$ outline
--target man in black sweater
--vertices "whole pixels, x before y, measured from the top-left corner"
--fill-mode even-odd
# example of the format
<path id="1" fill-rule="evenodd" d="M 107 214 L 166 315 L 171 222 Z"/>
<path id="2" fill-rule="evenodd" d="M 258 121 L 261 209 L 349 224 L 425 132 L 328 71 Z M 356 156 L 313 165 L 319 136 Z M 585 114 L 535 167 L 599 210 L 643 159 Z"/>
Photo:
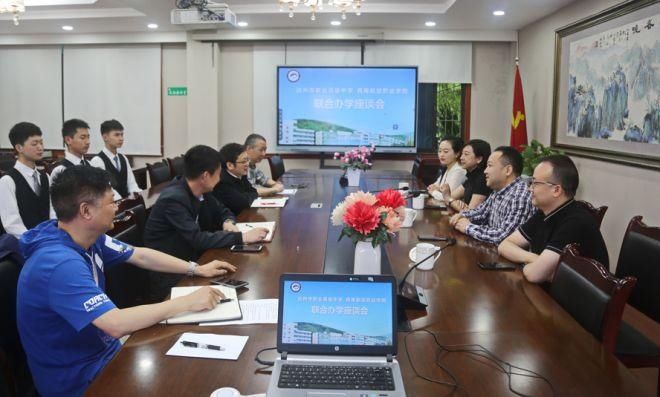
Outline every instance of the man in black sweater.
<path id="1" fill-rule="evenodd" d="M 144 242 L 146 247 L 155 249 L 184 260 L 196 261 L 203 252 L 209 249 L 226 247 L 237 244 L 261 241 L 269 231 L 263 228 L 256 228 L 245 233 L 240 233 L 235 225 L 235 215 L 215 199 L 210 193 L 219 181 L 220 175 L 220 159 L 217 151 L 207 146 L 199 145 L 188 150 L 184 157 L 185 170 L 184 177 L 176 178 L 160 195 L 150 214 L 145 227 Z M 180 280 L 183 276 L 156 272 L 150 272 L 150 296 L 153 301 L 162 300 Z M 214 224 L 222 230 L 213 231 L 200 227 L 200 222 L 206 225 Z M 204 220 L 199 219 L 201 211 L 204 215 Z"/>
<path id="2" fill-rule="evenodd" d="M 215 188 L 213 192 L 216 198 L 220 201 L 232 211 L 237 214 L 243 210 L 250 207 L 252 203 L 258 196 L 257 190 L 252 186 L 247 177 L 249 166 L 249 157 L 244 146 L 237 143 L 231 143 L 222 147 L 220 151 L 222 166 L 221 182 Z"/>

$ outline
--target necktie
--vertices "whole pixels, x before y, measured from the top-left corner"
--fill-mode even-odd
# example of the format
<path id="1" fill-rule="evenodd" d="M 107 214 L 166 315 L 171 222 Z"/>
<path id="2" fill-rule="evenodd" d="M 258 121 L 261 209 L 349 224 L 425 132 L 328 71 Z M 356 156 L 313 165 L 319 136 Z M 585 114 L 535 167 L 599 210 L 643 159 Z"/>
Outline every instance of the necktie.
<path id="1" fill-rule="evenodd" d="M 119 159 L 117 155 L 116 154 L 113 158 L 115 165 L 116 168 L 119 172 L 121 169 Z"/>
<path id="2" fill-rule="evenodd" d="M 38 171 L 34 171 L 32 176 L 33 178 L 33 189 L 36 195 L 39 196 L 40 194 L 40 177 Z"/>
<path id="3" fill-rule="evenodd" d="M 80 163 L 80 165 L 84 165 L 84 166 L 88 165 L 88 162 L 83 158 Z"/>

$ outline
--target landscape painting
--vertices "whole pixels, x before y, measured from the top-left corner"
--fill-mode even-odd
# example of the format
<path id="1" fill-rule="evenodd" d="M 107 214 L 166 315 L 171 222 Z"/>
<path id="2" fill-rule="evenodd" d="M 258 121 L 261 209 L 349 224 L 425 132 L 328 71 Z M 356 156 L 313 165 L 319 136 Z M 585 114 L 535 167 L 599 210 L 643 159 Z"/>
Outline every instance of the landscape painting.
<path id="1" fill-rule="evenodd" d="M 575 25 L 558 30 L 558 62 L 555 79 L 559 85 L 555 92 L 555 121 L 553 131 L 553 144 L 563 148 L 576 148 L 593 154 L 597 152 L 622 157 L 635 157 L 646 160 L 645 164 L 651 164 L 660 158 L 660 12 L 657 1 L 636 1 L 637 9 L 618 9 L 594 17 L 591 23 L 580 22 L 583 26 Z M 640 3 L 648 6 L 640 9 Z"/>

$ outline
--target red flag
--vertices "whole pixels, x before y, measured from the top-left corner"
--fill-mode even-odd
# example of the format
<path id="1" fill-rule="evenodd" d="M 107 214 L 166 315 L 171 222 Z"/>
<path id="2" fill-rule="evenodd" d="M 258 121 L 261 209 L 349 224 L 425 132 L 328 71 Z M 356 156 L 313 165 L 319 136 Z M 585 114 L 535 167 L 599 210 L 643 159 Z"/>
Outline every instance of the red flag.
<path id="1" fill-rule="evenodd" d="M 514 87 L 513 111 L 511 121 L 511 130 L 510 145 L 520 151 L 524 150 L 521 145 L 527 145 L 528 142 L 527 138 L 526 117 L 522 84 L 518 65 L 516 65 Z"/>

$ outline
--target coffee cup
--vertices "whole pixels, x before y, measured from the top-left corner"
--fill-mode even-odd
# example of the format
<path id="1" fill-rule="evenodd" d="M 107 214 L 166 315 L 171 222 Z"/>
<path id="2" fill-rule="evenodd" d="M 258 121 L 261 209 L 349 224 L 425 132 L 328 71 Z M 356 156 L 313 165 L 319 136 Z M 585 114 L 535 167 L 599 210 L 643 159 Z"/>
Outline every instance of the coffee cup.
<path id="1" fill-rule="evenodd" d="M 423 194 L 418 195 L 420 196 L 414 197 L 413 196 L 412 203 L 412 208 L 418 210 L 424 209 L 425 207 L 425 201 L 428 196 L 429 195 Z"/>
<path id="2" fill-rule="evenodd" d="M 411 227 L 417 215 L 417 211 L 414 209 L 409 208 L 405 208 L 405 216 L 400 227 L 407 228 Z"/>
<path id="3" fill-rule="evenodd" d="M 429 270 L 433 269 L 435 262 L 439 257 L 441 253 L 438 247 L 432 244 L 428 243 L 418 243 L 415 248 L 414 259 L 416 263 L 422 260 L 427 257 L 429 257 L 417 267 L 417 269 L 424 270 Z M 428 256 L 436 252 L 437 254 L 430 257 Z"/>

